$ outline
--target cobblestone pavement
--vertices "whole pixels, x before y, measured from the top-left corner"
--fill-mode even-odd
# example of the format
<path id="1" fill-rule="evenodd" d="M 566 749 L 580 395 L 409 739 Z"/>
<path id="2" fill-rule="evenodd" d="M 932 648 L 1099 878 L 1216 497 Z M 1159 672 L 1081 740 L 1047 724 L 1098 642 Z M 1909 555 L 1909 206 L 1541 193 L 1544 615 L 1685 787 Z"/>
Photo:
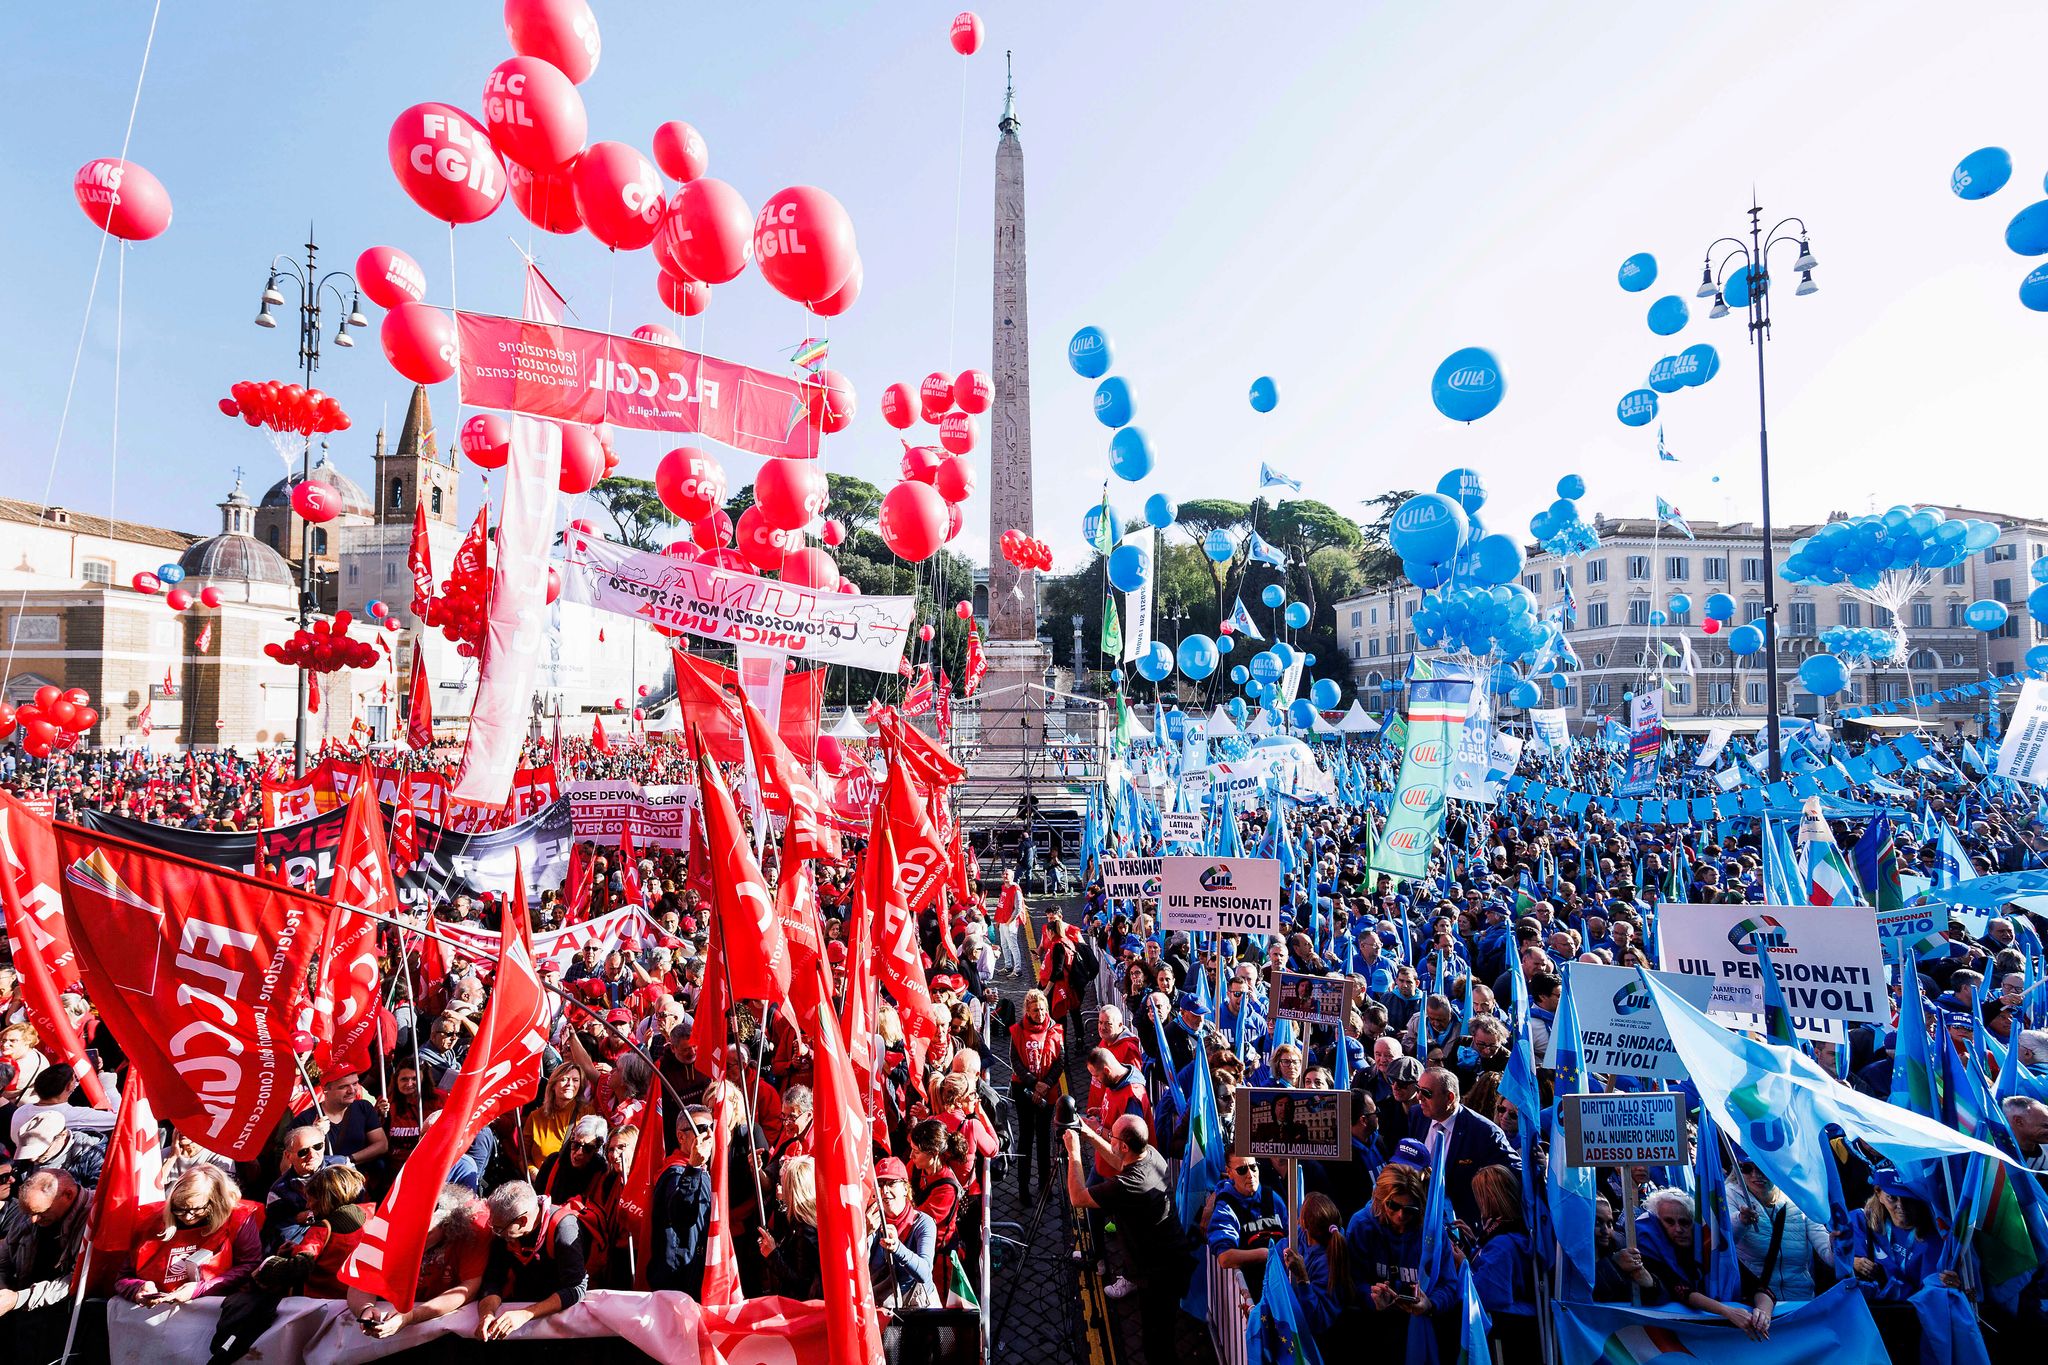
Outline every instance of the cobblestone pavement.
<path id="1" fill-rule="evenodd" d="M 1107 1271 L 1099 1277 L 1073 1255 L 1076 1234 L 1057 1163 L 1053 1171 L 1054 1190 L 1040 1202 L 1034 1177 L 1033 1203 L 1022 1203 L 1014 1169 L 1004 1169 L 991 1183 L 991 1221 L 997 1239 L 1006 1235 L 1026 1242 L 1021 1249 L 998 1240 L 993 1243 L 990 1300 L 993 1365 L 1136 1365 L 1142 1361 L 1135 1297 L 1121 1302 L 1104 1299 L 1100 1285 L 1117 1274 L 1116 1250 L 1112 1247 Z M 1147 1362 L 1143 1365 L 1211 1365 L 1215 1358 L 1204 1324 L 1182 1314 L 1178 1362 Z M 1085 1102 L 1088 1079 L 1084 1060 L 1095 1035 L 1091 1018 L 1079 1044 L 1069 1048 L 1069 1088 Z M 1007 1037 L 993 1042 L 992 1082 L 1006 1092 L 1009 1075 Z M 1021 1009 L 1021 997 L 1030 984 L 1021 978 L 998 978 L 996 984 L 1003 998 Z"/>

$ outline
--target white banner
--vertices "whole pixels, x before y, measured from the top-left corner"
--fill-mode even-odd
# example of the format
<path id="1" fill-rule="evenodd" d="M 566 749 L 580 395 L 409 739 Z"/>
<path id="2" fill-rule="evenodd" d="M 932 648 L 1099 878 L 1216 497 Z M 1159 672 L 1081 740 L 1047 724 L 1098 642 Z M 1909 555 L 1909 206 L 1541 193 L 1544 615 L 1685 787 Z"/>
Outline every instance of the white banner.
<path id="1" fill-rule="evenodd" d="M 1572 743 L 1565 711 L 1557 708 L 1538 708 L 1528 712 L 1535 744 L 1540 752 L 1560 756 L 1569 753 Z"/>
<path id="2" fill-rule="evenodd" d="M 1160 815 L 1164 840 L 1170 845 L 1177 842 L 1198 844 L 1202 842 L 1204 831 L 1204 817 L 1198 812 L 1169 812 Z"/>
<path id="3" fill-rule="evenodd" d="M 1637 968 L 1571 962 L 1566 969 L 1579 1026 L 1583 1069 L 1590 1074 L 1623 1074 L 1673 1081 L 1685 1080 L 1687 1074 L 1673 1052 L 1670 1037 Z M 1664 972 L 1654 973 L 1660 981 L 1702 1012 L 1708 1010 L 1714 982 L 1705 978 Z M 1545 1068 L 1555 1069 L 1558 1029 L 1551 1030 L 1549 1051 L 1540 1061 Z"/>
<path id="4" fill-rule="evenodd" d="M 1105 893 L 1111 900 L 1156 900 L 1160 892 L 1161 861 L 1159 857 L 1106 857 L 1101 861 Z"/>
<path id="5" fill-rule="evenodd" d="M 578 924 L 532 935 L 533 959 L 537 965 L 566 968 L 577 953 L 590 944 L 599 944 L 606 954 L 618 948 L 622 937 L 651 938 L 661 942 L 671 942 L 665 932 L 637 906 L 629 906 Z M 457 951 L 464 956 L 492 964 L 497 960 L 499 933 L 462 922 L 436 922 L 435 931 L 458 944 Z"/>
<path id="6" fill-rule="evenodd" d="M 1134 543 L 1142 547 L 1151 570 L 1138 588 L 1124 595 L 1125 609 L 1123 662 L 1130 662 L 1140 657 L 1153 641 L 1154 585 L 1163 567 L 1157 561 L 1157 530 L 1149 525 L 1141 531 L 1126 534 L 1124 544 Z"/>
<path id="7" fill-rule="evenodd" d="M 2040 786 L 2048 786 L 2048 682 L 2036 679 L 2025 683 L 2015 704 L 2014 712 L 1996 756 L 1994 771 L 1996 775 Z"/>
<path id="8" fill-rule="evenodd" d="M 1874 912 L 1866 907 L 1668 904 L 1658 915 L 1659 961 L 1664 970 L 1714 980 L 1711 1008 L 1716 1013 L 1755 1015 L 1765 1010 L 1757 943 L 1759 936 L 1768 951 L 1792 1015 L 1887 1024 L 1891 1022 L 1883 954 Z"/>
<path id="9" fill-rule="evenodd" d="M 693 813 L 701 801 L 699 788 L 692 784 L 643 786 L 632 781 L 572 782 L 564 785 L 564 794 L 570 800 L 576 839 L 618 844 L 627 821 L 631 820 L 632 838 L 636 847 L 658 847 L 687 850 L 690 845 Z"/>
<path id="10" fill-rule="evenodd" d="M 563 599 L 643 620 L 649 624 L 732 645 L 889 674 L 896 673 L 914 618 L 915 598 L 824 592 L 667 555 L 639 551 L 571 532 L 561 570 Z"/>
<path id="11" fill-rule="evenodd" d="M 1733 732 L 1732 725 L 1716 725 L 1710 729 L 1700 750 L 1693 761 L 1695 767 L 1704 768 L 1711 768 L 1718 762 Z"/>
<path id="12" fill-rule="evenodd" d="M 1202 856 L 1169 856 L 1161 859 L 1161 906 L 1166 929 L 1276 935 L 1280 930 L 1280 870 L 1278 860 L 1266 858 L 1214 858 Z"/>

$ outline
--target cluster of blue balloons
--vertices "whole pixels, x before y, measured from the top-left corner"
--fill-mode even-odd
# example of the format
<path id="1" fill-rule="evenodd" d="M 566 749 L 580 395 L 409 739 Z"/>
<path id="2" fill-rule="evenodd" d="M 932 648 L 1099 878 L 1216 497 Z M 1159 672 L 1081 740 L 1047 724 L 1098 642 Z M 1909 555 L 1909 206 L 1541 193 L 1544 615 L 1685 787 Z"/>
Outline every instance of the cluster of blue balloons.
<path id="1" fill-rule="evenodd" d="M 1505 393 L 1505 383 L 1499 362 L 1492 352 L 1480 347 L 1466 347 L 1452 353 L 1441 362 L 1432 379 L 1431 398 L 1438 411 L 1451 420 L 1469 423 L 1487 415 L 1498 407 Z"/>
<path id="2" fill-rule="evenodd" d="M 1891 631 L 1873 628 L 1837 626 L 1820 633 L 1820 642 L 1825 649 L 1838 657 L 1852 661 L 1885 662 L 1897 657 L 1902 641 Z"/>
<path id="3" fill-rule="evenodd" d="M 1849 683 L 1849 670 L 1847 664 L 1834 654 L 1822 653 L 1811 656 L 1802 662 L 1798 671 L 1798 678 L 1802 686 L 1816 696 L 1827 697 L 1840 693 Z"/>
<path id="4" fill-rule="evenodd" d="M 1899 504 L 1880 514 L 1872 514 L 1826 524 L 1815 535 L 1794 541 L 1779 574 L 1789 582 L 1831 585 L 1845 583 L 1867 590 L 1877 587 L 1885 572 L 1948 567 L 1996 542 L 1999 529 L 1990 522 L 1969 518 L 1950 519 L 1938 508 L 1915 509 Z"/>
<path id="5" fill-rule="evenodd" d="M 1979 148 L 1961 160 L 1951 173 L 1951 189 L 1960 199 L 1985 200 L 2008 184 L 2013 170 L 2011 155 L 2002 147 Z M 2009 250 L 2024 256 L 2048 255 L 2048 199 L 2029 204 L 2010 220 L 2004 236 Z M 2030 310 L 2048 312 L 2048 264 L 2030 271 L 2023 279 L 2018 290 L 2021 303 Z"/>
<path id="6" fill-rule="evenodd" d="M 1566 474 L 1556 484 L 1557 499 L 1548 508 L 1532 517 L 1529 525 L 1530 533 L 1548 552 L 1561 556 L 1582 553 L 1598 545 L 1598 532 L 1581 514 L 1578 502 L 1586 493 L 1585 480 L 1577 474 Z"/>
<path id="7" fill-rule="evenodd" d="M 1307 604 L 1299 601 L 1289 602 L 1283 587 L 1278 584 L 1269 584 L 1261 592 L 1261 601 L 1267 608 L 1278 609 L 1284 606 L 1283 619 L 1289 628 L 1298 630 L 1306 627 L 1311 619 L 1311 612 Z"/>
<path id="8" fill-rule="evenodd" d="M 1683 388 L 1703 386 L 1719 373 L 1720 363 L 1716 348 L 1709 343 L 1698 343 L 1674 355 L 1662 357 L 1651 368 L 1646 381 L 1650 389 L 1657 394 L 1666 396 Z"/>
<path id="9" fill-rule="evenodd" d="M 1444 474 L 1435 493 L 1414 495 L 1397 508 L 1390 522 L 1389 543 L 1402 560 L 1405 574 L 1422 589 L 1436 588 L 1455 579 L 1491 585 L 1515 582 L 1524 568 L 1524 553 L 1513 536 L 1488 533 L 1479 514 L 1488 494 L 1482 478 L 1476 470 L 1461 468 Z"/>
<path id="10" fill-rule="evenodd" d="M 1518 584 L 1456 587 L 1422 600 L 1412 618 L 1418 640 L 1424 645 L 1477 655 L 1497 654 L 1510 659 L 1533 655 L 1549 640 L 1546 624 L 1537 618 L 1535 598 L 1524 586 Z"/>

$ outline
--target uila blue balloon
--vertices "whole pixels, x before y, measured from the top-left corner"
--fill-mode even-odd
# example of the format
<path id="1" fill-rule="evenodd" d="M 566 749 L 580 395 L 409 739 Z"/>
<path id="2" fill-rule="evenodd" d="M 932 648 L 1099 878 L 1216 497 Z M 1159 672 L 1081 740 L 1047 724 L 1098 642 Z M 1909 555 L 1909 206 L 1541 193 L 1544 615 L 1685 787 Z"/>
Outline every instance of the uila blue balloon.
<path id="1" fill-rule="evenodd" d="M 1983 199 L 1995 193 L 2007 183 L 2012 171 L 2011 156 L 2004 148 L 1993 146 L 1978 149 L 1961 160 L 1951 173 L 1951 189 L 1960 198 L 1967 200 Z"/>
<path id="2" fill-rule="evenodd" d="M 1098 379 L 1107 374 L 1111 361 L 1111 345 L 1107 334 L 1098 327 L 1090 325 L 1079 329 L 1070 340 L 1068 350 L 1069 363 L 1076 373 L 1085 378 Z"/>
<path id="3" fill-rule="evenodd" d="M 1134 406 L 1128 382 L 1122 376 L 1112 375 L 1100 380 L 1094 396 L 1094 411 L 1099 421 L 1110 428 L 1119 428 L 1129 424 L 1134 414 Z"/>
<path id="4" fill-rule="evenodd" d="M 1657 276 L 1657 262 L 1652 254 L 1645 252 L 1631 255 L 1624 260 L 1618 271 L 1618 283 L 1623 290 L 1633 293 L 1642 292 L 1653 284 Z"/>
<path id="5" fill-rule="evenodd" d="M 1274 410 L 1277 405 L 1277 385 L 1271 377 L 1261 376 L 1253 381 L 1249 394 L 1250 405 L 1257 412 L 1268 413 Z"/>
<path id="6" fill-rule="evenodd" d="M 1442 414 L 1453 421 L 1472 422 L 1496 410 L 1504 395 L 1505 383 L 1498 360 L 1490 351 L 1479 347 L 1467 347 L 1454 352 L 1440 363 L 1432 379 L 1431 400 Z"/>

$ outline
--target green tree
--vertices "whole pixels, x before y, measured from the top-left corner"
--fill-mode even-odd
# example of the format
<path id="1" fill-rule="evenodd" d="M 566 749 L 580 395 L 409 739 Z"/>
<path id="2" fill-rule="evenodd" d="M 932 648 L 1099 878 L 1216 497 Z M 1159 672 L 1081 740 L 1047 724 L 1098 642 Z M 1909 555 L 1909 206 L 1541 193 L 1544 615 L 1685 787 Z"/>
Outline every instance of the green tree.
<path id="1" fill-rule="evenodd" d="M 601 480 L 592 490 L 592 499 L 611 516 L 619 532 L 620 542 L 647 551 L 658 548 L 657 532 L 663 528 L 678 525 L 678 519 L 662 504 L 652 481 L 627 477 L 612 477 Z"/>
<path id="2" fill-rule="evenodd" d="M 1260 524 L 1270 528 L 1264 532 L 1267 539 L 1287 553 L 1290 562 L 1289 574 L 1295 588 L 1294 595 L 1305 602 L 1314 614 L 1321 615 L 1323 603 L 1336 600 L 1320 595 L 1312 566 L 1317 553 L 1328 550 L 1354 551 L 1363 543 L 1364 533 L 1357 524 L 1318 500 L 1294 500 L 1280 502 Z"/>
<path id="3" fill-rule="evenodd" d="M 1398 582 L 1402 576 L 1400 556 L 1393 551 L 1388 538 L 1392 517 L 1400 505 L 1416 494 L 1413 490 L 1391 490 L 1365 500 L 1365 505 L 1375 513 L 1363 526 L 1363 539 L 1356 551 L 1358 566 L 1364 580 L 1363 589 L 1370 589 Z"/>
<path id="4" fill-rule="evenodd" d="M 1246 537 L 1241 533 L 1249 527 L 1255 505 L 1221 499 L 1198 499 L 1180 504 L 1176 520 L 1193 537 L 1211 582 L 1214 609 L 1219 622 L 1228 615 L 1227 601 L 1231 584 L 1241 573 L 1246 561 Z M 1230 536 L 1238 545 L 1231 558 L 1220 563 L 1209 559 L 1202 547 L 1208 535 L 1219 530 Z"/>

